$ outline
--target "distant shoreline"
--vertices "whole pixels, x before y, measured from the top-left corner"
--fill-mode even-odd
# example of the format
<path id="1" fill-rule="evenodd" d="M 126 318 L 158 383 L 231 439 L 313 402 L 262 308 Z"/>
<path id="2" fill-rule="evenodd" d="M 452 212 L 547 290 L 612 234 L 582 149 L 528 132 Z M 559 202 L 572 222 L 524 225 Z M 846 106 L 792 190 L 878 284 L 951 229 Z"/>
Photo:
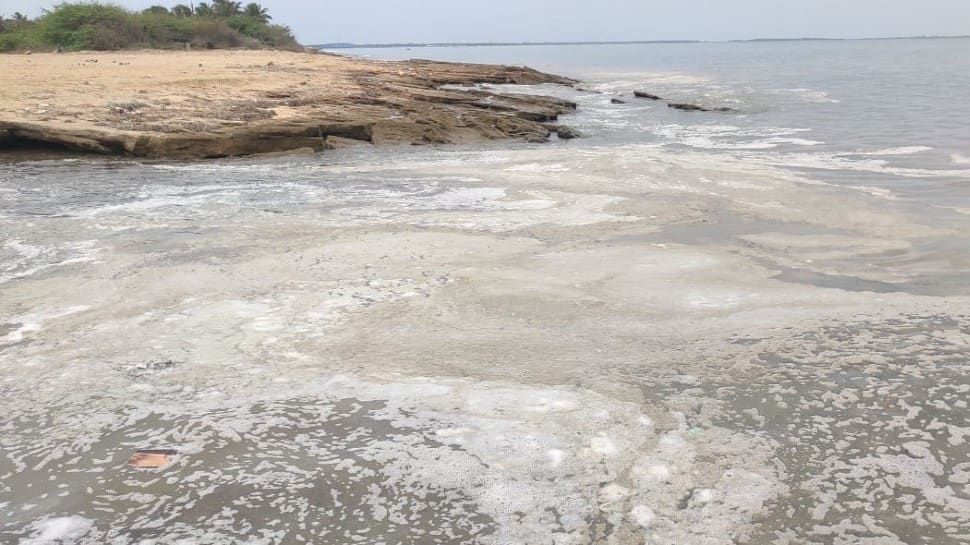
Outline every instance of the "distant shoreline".
<path id="1" fill-rule="evenodd" d="M 644 40 L 622 41 L 554 41 L 532 42 L 460 42 L 372 43 L 368 44 L 346 43 L 336 43 L 314 44 L 307 47 L 320 49 L 358 49 L 403 48 L 456 47 L 502 47 L 525 46 L 628 45 L 697 44 L 720 43 L 763 43 L 786 42 L 813 42 L 832 41 L 836 42 L 855 41 L 935 40 L 958 39 L 970 39 L 970 35 L 957 35 L 955 36 L 916 36 L 894 37 L 856 38 L 832 38 L 816 37 L 794 38 L 763 38 L 739 40 Z"/>

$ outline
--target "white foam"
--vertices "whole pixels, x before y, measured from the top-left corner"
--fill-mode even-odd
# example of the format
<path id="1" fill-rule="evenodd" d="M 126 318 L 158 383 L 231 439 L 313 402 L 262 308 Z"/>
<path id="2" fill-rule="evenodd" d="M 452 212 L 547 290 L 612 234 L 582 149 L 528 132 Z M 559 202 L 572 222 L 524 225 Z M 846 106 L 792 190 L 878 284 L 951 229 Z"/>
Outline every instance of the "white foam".
<path id="1" fill-rule="evenodd" d="M 970 165 L 970 156 L 955 153 L 950 156 L 951 163 L 957 165 Z"/>
<path id="2" fill-rule="evenodd" d="M 806 102 L 815 103 L 839 103 L 841 100 L 831 98 L 827 92 L 805 88 L 790 88 L 788 89 L 780 89 L 781 92 L 794 95 Z"/>
<path id="3" fill-rule="evenodd" d="M 20 545 L 68 545 L 75 542 L 90 532 L 95 524 L 89 519 L 78 516 L 67 516 L 65 517 L 55 517 L 47 518 L 36 521 L 31 525 L 32 535 L 28 538 L 20 541 Z"/>
<path id="4" fill-rule="evenodd" d="M 921 146 L 902 146 L 866 152 L 858 152 L 859 155 L 882 156 L 900 156 L 911 155 L 933 150 L 933 147 Z"/>
<path id="5" fill-rule="evenodd" d="M 650 526 L 656 518 L 655 512 L 648 506 L 640 504 L 635 506 L 631 510 L 630 515 L 634 522 L 642 528 L 649 528 Z"/>
<path id="6" fill-rule="evenodd" d="M 809 129 L 763 127 L 765 128 L 745 128 L 729 125 L 690 125 L 668 124 L 647 129 L 652 133 L 678 144 L 701 149 L 726 150 L 763 150 L 776 148 L 780 145 L 815 146 L 823 142 L 801 138 L 797 138 L 791 135 L 809 131 Z"/>
<path id="7" fill-rule="evenodd" d="M 561 163 L 527 163 L 523 164 L 519 164 L 508 167 L 504 170 L 515 172 L 535 172 L 539 173 L 558 172 L 567 172 L 571 170 L 571 168 Z"/>
<path id="8" fill-rule="evenodd" d="M 43 330 L 43 324 L 47 321 L 90 310 L 90 306 L 78 305 L 43 313 L 33 313 L 8 319 L 6 322 L 12 324 L 19 324 L 18 328 L 8 332 L 4 337 L 0 338 L 0 344 L 10 344 L 20 342 L 27 336 Z"/>

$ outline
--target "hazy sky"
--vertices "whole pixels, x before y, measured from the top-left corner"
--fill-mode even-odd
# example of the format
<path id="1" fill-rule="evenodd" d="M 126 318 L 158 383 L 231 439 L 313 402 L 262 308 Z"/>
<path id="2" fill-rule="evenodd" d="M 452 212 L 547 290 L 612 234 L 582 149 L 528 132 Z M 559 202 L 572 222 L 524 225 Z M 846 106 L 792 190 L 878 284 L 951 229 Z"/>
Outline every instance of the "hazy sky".
<path id="1" fill-rule="evenodd" d="M 680 39 L 720 40 L 753 38 L 906 36 L 915 35 L 970 35 L 970 0 L 474 0 L 339 0 L 333 1 L 263 0 L 277 21 L 289 25 L 303 43 L 340 42 L 412 42 L 657 40 Z M 9 15 L 16 11 L 35 16 L 44 8 L 56 4 L 56 0 L 0 0 L 0 14 Z M 153 4 L 172 5 L 178 0 L 116 0 L 125 7 L 142 8 Z"/>

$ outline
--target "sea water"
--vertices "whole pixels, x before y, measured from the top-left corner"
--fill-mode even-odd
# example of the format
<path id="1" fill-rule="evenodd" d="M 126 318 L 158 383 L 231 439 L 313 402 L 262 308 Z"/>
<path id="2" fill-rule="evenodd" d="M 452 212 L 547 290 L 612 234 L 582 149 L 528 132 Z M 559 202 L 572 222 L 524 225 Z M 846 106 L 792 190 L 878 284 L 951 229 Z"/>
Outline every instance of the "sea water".
<path id="1" fill-rule="evenodd" d="M 497 87 L 498 91 L 554 94 L 578 102 L 578 111 L 559 120 L 582 131 L 584 138 L 538 145 L 504 142 L 459 147 L 357 148 L 302 157 L 181 163 L 83 159 L 36 161 L 0 167 L 0 541 L 25 544 L 554 543 L 965 543 L 970 537 L 970 297 L 970 131 L 970 40 L 877 41 L 383 49 L 351 51 L 376 58 L 425 58 L 529 65 L 583 80 L 577 87 Z M 125 462 L 137 449 L 178 450 L 172 464 L 152 471 L 129 468 Z M 636 90 L 733 112 L 681 112 L 631 95 Z"/>

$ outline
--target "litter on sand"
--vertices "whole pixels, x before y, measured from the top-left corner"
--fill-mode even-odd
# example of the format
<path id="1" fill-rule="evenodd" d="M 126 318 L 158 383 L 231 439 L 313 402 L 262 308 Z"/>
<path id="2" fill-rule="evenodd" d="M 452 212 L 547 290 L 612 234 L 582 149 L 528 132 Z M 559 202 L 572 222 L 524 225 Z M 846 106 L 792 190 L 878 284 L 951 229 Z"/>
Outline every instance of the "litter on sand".
<path id="1" fill-rule="evenodd" d="M 178 451 L 170 449 L 143 449 L 135 452 L 129 459 L 127 463 L 132 467 L 144 469 L 160 468 L 172 462 L 178 454 Z"/>

